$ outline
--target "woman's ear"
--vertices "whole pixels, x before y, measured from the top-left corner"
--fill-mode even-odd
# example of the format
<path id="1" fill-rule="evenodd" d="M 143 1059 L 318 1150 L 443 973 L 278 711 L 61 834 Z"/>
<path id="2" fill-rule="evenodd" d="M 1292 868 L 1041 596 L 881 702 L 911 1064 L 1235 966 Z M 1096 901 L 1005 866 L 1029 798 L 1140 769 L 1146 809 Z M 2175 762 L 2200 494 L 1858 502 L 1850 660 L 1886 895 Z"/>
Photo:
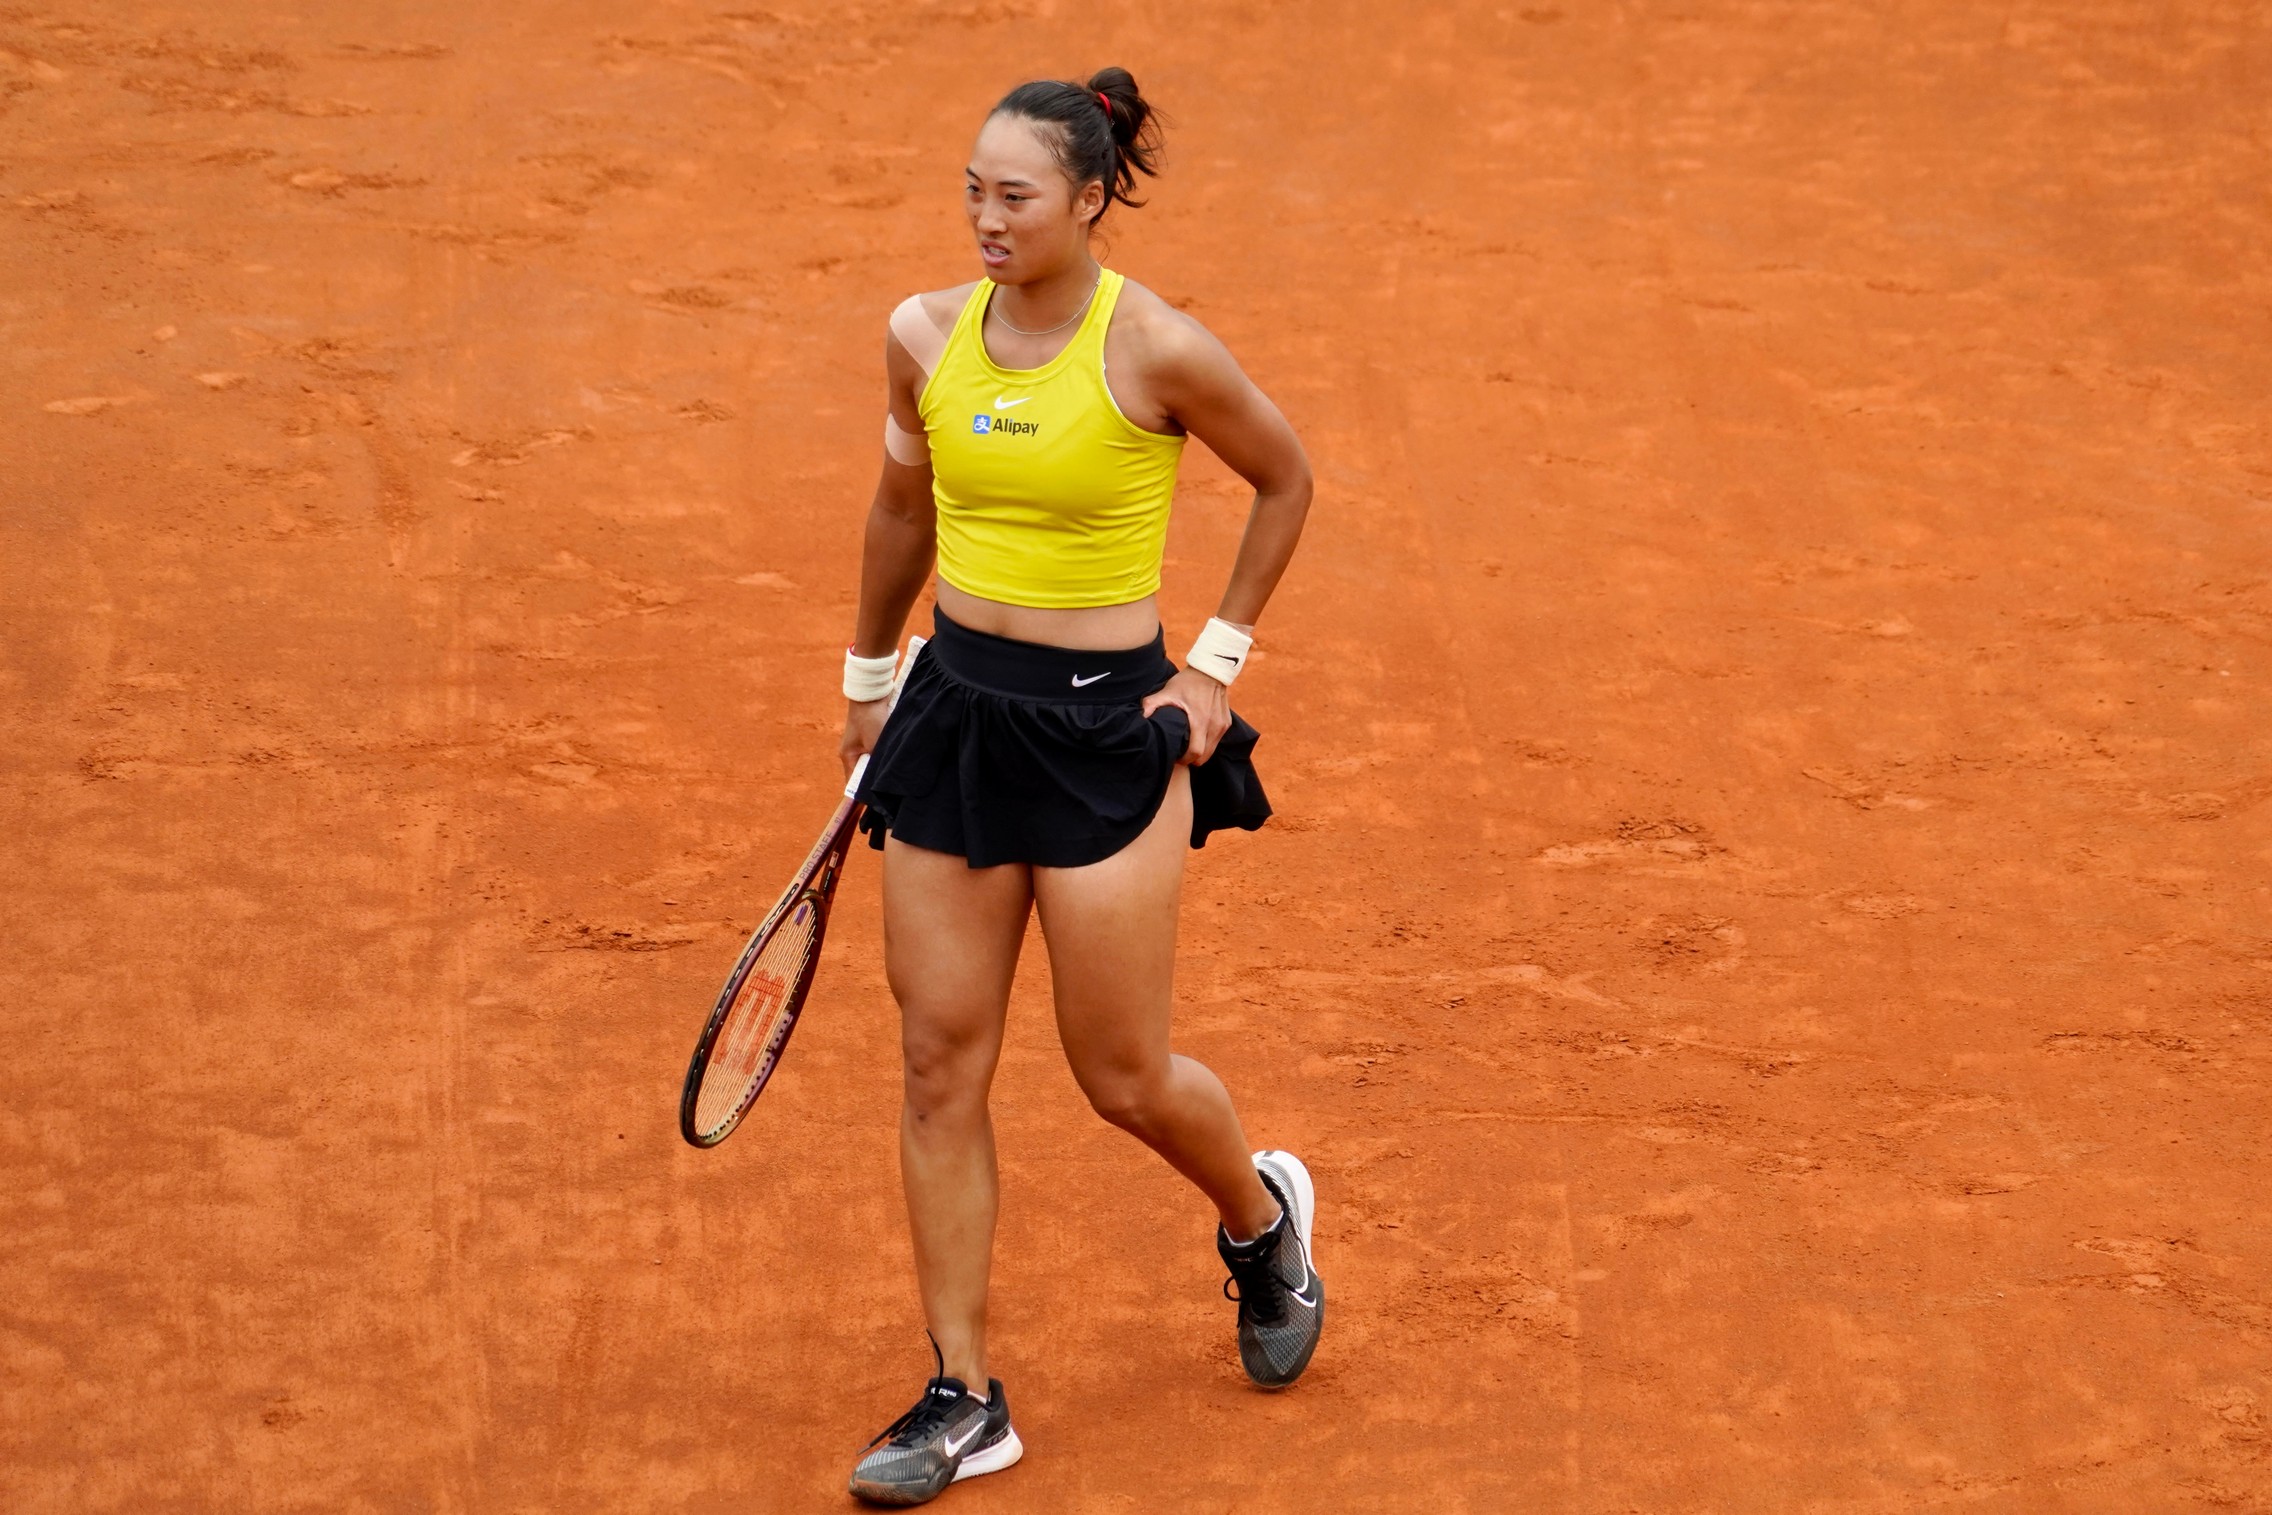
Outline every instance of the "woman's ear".
<path id="1" fill-rule="evenodd" d="M 1092 228 L 1097 218 L 1101 216 L 1108 202 L 1102 181 L 1091 180 L 1082 187 L 1074 203 L 1077 217 Z"/>

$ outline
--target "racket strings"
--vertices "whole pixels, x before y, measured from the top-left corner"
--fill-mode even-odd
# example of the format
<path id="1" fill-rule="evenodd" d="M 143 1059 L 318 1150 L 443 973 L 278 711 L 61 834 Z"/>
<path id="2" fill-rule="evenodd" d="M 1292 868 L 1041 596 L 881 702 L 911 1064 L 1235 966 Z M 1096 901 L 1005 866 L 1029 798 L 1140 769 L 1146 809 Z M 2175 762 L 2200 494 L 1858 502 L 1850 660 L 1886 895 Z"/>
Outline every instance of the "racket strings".
<path id="1" fill-rule="evenodd" d="M 696 1098 L 696 1126 L 705 1136 L 739 1115 L 778 1055 L 782 1033 L 794 1009 L 794 995 L 813 952 L 822 913 L 812 899 L 801 900 L 766 941 L 742 983 L 715 1040 Z"/>

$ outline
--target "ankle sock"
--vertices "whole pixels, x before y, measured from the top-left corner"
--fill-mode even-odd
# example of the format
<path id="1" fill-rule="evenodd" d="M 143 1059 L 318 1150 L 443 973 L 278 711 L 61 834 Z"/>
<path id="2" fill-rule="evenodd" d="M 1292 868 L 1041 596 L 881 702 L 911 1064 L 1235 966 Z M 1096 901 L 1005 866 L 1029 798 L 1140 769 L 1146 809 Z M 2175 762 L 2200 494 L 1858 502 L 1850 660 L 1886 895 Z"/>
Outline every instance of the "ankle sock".
<path id="1" fill-rule="evenodd" d="M 1229 1241 L 1227 1228 L 1223 1229 L 1227 1245 L 1235 1252 L 1243 1256 L 1257 1251 L 1287 1223 L 1287 1213 L 1282 1207 L 1280 1213 L 1272 1224 L 1251 1240 L 1243 1242 Z"/>

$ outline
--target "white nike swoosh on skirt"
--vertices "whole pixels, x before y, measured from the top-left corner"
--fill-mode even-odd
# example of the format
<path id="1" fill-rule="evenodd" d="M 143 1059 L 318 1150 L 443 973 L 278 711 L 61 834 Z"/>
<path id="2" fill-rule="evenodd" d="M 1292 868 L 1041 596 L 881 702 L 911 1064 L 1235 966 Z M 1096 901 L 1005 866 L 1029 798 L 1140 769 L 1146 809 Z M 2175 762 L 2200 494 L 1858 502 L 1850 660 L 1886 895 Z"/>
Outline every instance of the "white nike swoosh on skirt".
<path id="1" fill-rule="evenodd" d="M 1110 675 L 1109 670 L 1104 673 L 1086 677 L 1076 676 L 1071 676 L 1071 685 L 1076 688 L 1085 687 Z"/>

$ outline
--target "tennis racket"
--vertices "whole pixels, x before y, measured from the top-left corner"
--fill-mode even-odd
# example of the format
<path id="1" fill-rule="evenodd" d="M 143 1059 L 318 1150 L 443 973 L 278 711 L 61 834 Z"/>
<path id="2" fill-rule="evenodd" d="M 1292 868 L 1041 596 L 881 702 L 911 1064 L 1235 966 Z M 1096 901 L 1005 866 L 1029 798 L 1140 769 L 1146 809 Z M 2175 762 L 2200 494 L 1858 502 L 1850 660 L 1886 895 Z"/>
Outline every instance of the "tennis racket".
<path id="1" fill-rule="evenodd" d="M 834 815 L 784 893 L 752 934 L 710 1013 L 690 1063 L 681 1097 L 680 1126 L 684 1140 L 701 1149 L 716 1146 L 738 1126 L 776 1069 L 813 985 L 832 900 L 863 808 L 854 798 L 869 760 L 864 754 L 855 766 Z M 890 697 L 894 702 L 924 638 L 912 638 Z"/>

